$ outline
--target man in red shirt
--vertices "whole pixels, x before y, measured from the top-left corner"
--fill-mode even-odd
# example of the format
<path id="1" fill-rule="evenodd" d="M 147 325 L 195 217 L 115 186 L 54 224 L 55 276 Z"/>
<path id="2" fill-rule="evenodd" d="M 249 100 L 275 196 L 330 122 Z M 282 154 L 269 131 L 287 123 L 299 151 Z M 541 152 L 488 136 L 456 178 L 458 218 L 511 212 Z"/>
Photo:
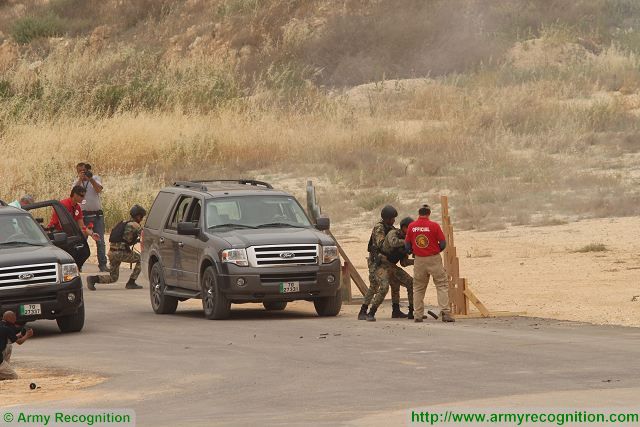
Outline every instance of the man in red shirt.
<path id="1" fill-rule="evenodd" d="M 71 214 L 73 218 L 77 223 L 85 237 L 91 236 L 95 241 L 100 241 L 100 235 L 93 233 L 93 231 L 85 226 L 83 216 L 81 205 L 87 190 L 82 186 L 78 185 L 73 187 L 69 198 L 60 200 L 60 202 Z M 59 231 L 63 231 L 63 229 L 57 214 L 54 209 L 49 225 L 50 228 L 54 228 Z"/>
<path id="2" fill-rule="evenodd" d="M 422 322 L 424 313 L 424 297 L 430 276 L 433 276 L 437 292 L 438 305 L 441 311 L 442 322 L 455 322 L 454 318 L 450 314 L 447 273 L 444 269 L 440 252 L 444 250 L 446 246 L 445 236 L 440 226 L 429 219 L 431 211 L 429 205 L 424 205 L 418 210 L 419 218 L 409 225 L 405 239 L 407 249 L 411 249 L 415 256 L 413 293 L 415 322 Z"/>

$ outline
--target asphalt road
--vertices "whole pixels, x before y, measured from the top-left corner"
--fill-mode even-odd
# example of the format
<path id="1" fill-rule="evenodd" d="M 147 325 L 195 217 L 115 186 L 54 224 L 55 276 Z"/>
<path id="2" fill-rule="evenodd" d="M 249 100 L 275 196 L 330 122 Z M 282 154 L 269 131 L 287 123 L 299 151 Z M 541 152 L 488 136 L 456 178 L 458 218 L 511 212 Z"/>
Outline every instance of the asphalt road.
<path id="1" fill-rule="evenodd" d="M 95 292 L 86 291 L 87 322 L 81 334 L 60 335 L 54 322 L 38 322 L 33 325 L 38 338 L 16 350 L 14 357 L 28 363 L 46 364 L 51 367 L 102 374 L 110 379 L 84 391 L 77 398 L 38 405 L 54 407 L 134 408 L 140 426 L 279 425 L 338 425 L 342 424 L 405 425 L 410 408 L 422 408 L 440 404 L 472 402 L 476 405 L 535 404 L 551 406 L 601 403 L 614 396 L 617 404 L 635 404 L 640 388 L 640 328 L 604 327 L 529 318 L 469 319 L 450 324 L 427 320 L 422 325 L 405 320 L 391 320 L 388 306 L 379 312 L 376 324 L 356 320 L 357 306 L 347 306 L 337 318 L 317 318 L 310 302 L 293 303 L 283 312 L 267 312 L 258 305 L 234 305 L 230 321 L 205 321 L 198 301 L 180 304 L 176 315 L 155 315 L 150 308 L 147 283 L 144 290 L 125 290 L 122 283 L 104 286 Z"/>

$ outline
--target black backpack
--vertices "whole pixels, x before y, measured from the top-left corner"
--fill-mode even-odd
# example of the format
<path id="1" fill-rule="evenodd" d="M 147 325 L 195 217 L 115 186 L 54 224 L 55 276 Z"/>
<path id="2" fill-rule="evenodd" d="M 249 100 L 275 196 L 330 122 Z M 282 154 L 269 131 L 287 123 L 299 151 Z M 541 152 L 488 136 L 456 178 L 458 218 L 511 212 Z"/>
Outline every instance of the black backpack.
<path id="1" fill-rule="evenodd" d="M 124 234 L 126 226 L 130 221 L 121 221 L 113 228 L 109 238 L 109 243 L 121 243 L 132 244 L 124 240 Z"/>

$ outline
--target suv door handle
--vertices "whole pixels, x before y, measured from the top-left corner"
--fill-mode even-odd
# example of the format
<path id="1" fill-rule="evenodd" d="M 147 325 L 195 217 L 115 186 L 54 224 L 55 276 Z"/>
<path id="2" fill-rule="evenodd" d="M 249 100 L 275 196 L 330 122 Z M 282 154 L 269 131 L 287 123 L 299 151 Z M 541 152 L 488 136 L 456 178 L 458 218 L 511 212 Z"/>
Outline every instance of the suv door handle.
<path id="1" fill-rule="evenodd" d="M 165 241 L 166 240 L 162 237 L 159 238 L 159 243 L 163 244 Z"/>
<path id="2" fill-rule="evenodd" d="M 183 242 L 179 242 L 178 245 L 181 249 L 182 248 L 184 247 L 184 243 Z"/>

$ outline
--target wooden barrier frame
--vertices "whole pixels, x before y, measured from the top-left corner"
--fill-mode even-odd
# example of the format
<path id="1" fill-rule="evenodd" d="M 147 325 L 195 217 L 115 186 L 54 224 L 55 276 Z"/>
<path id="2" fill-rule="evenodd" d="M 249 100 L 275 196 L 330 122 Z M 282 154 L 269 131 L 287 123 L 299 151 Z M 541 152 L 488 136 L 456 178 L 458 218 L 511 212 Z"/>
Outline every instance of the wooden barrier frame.
<path id="1" fill-rule="evenodd" d="M 451 312 L 456 318 L 461 317 L 486 317 L 509 316 L 517 315 L 523 313 L 518 313 L 499 311 L 489 311 L 485 305 L 480 301 L 472 291 L 466 278 L 460 277 L 460 265 L 455 245 L 453 225 L 451 223 L 447 196 L 441 195 L 442 222 L 442 229 L 447 243 L 443 255 L 443 260 L 445 268 L 447 272 L 449 283 L 449 295 Z M 479 310 L 478 314 L 470 313 L 469 308 L 469 301 Z"/>

